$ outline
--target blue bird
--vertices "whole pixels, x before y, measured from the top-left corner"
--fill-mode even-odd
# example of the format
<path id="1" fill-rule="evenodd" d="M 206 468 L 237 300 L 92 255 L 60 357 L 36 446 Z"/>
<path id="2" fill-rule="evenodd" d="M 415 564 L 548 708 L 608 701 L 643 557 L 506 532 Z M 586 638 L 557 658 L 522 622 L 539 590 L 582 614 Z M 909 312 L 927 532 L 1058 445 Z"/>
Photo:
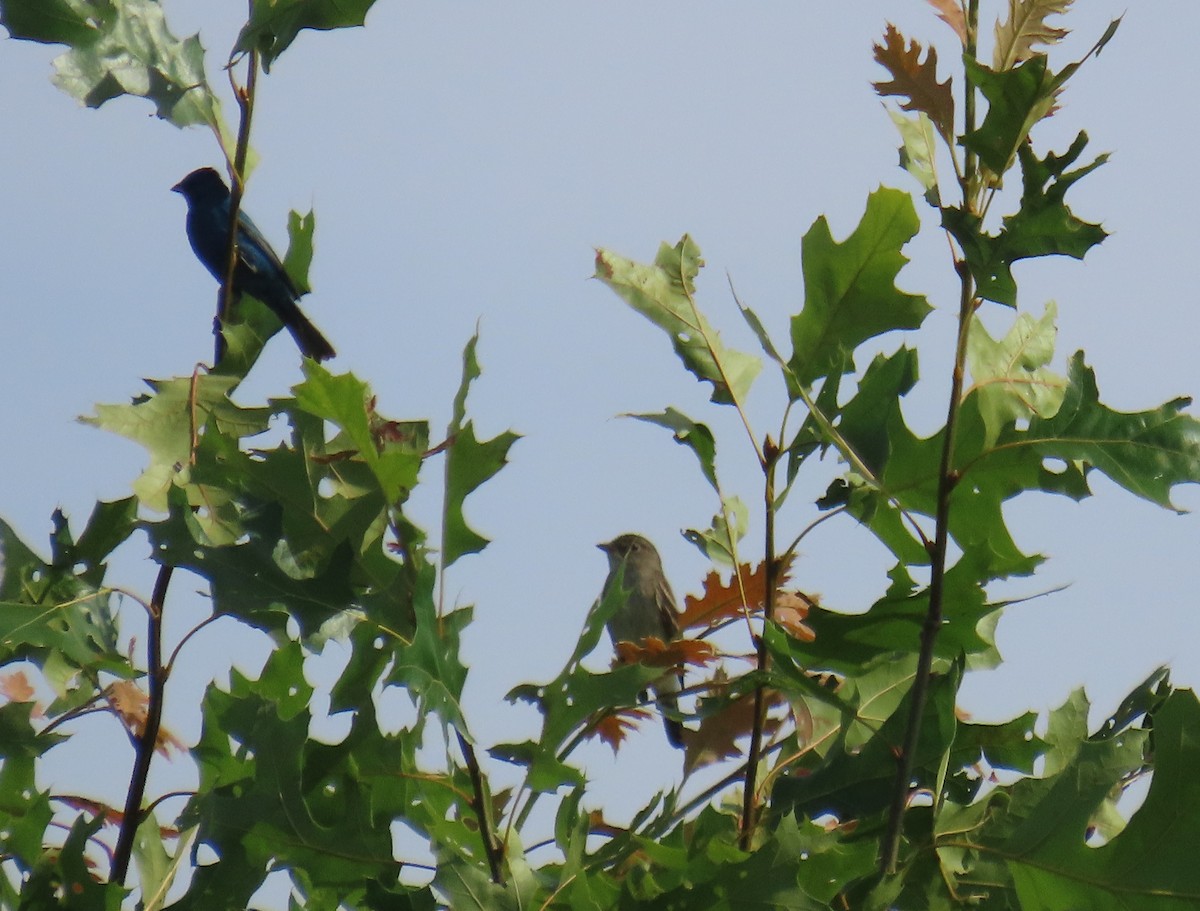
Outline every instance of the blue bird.
<path id="1" fill-rule="evenodd" d="M 316 327 L 306 318 L 297 305 L 301 293 L 286 272 L 278 256 L 248 215 L 238 210 L 237 261 L 233 275 L 234 295 L 246 293 L 263 302 L 284 324 L 305 356 L 321 361 L 334 356 L 335 350 Z M 230 192 L 223 179 L 214 169 L 206 167 L 193 171 L 171 189 L 184 196 L 188 206 L 186 230 L 192 248 L 198 258 L 218 282 L 224 281 L 229 240 Z"/>

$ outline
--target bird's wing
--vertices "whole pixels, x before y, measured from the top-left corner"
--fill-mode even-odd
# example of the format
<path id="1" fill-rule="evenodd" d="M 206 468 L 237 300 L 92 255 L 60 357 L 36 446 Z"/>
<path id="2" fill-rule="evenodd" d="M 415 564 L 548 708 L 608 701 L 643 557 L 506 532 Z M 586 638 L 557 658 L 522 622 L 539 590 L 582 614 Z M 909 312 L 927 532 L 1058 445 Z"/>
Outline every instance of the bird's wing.
<path id="1" fill-rule="evenodd" d="M 673 593 L 668 582 L 662 577 L 655 593 L 655 597 L 664 641 L 669 641 L 677 636 L 680 632 L 678 614 Z"/>
<path id="2" fill-rule="evenodd" d="M 265 237 L 246 213 L 239 210 L 238 217 L 238 238 L 239 258 L 250 271 L 263 278 L 276 278 L 282 281 L 294 300 L 300 297 L 301 293 L 288 274 L 281 261 Z"/>

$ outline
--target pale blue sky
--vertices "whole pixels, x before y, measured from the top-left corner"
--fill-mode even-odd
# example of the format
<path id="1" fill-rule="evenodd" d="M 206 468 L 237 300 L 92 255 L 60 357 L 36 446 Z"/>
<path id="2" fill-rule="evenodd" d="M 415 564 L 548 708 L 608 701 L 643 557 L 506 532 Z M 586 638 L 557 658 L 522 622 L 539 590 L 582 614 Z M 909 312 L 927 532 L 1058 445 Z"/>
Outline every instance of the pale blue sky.
<path id="1" fill-rule="evenodd" d="M 377 3 L 365 29 L 302 35 L 261 82 L 253 140 L 261 158 L 245 207 L 282 250 L 287 209 L 317 209 L 316 255 L 305 309 L 340 351 L 332 367 L 372 383 L 384 414 L 445 424 L 461 370 L 460 351 L 480 319 L 483 374 L 469 404 L 481 433 L 520 431 L 510 467 L 468 502 L 468 519 L 496 543 L 452 570 L 448 599 L 478 606 L 464 649 L 476 670 L 466 707 L 484 744 L 529 733 L 530 715 L 499 703 L 512 684 L 547 677 L 559 667 L 606 572 L 595 543 L 631 529 L 657 541 L 676 592 L 695 591 L 708 566 L 677 530 L 706 523 L 716 507 L 689 454 L 658 429 L 612 416 L 676 405 L 723 436 L 724 486 L 757 504 L 757 473 L 733 416 L 705 406 L 704 389 L 679 367 L 662 335 L 589 277 L 595 245 L 648 261 L 660 243 L 690 231 L 706 255 L 699 298 L 730 345 L 758 350 L 729 301 L 725 272 L 786 350 L 787 319 L 801 303 L 799 239 L 822 212 L 843 238 L 878 184 L 914 189 L 896 163 L 897 134 L 868 82 L 882 77 L 870 49 L 890 19 L 908 36 L 939 43 L 944 69 L 955 56 L 955 38 L 922 1 L 853 3 Z M 0 514 L 40 548 L 55 505 L 82 522 L 95 499 L 122 497 L 144 461 L 136 447 L 73 421 L 99 401 L 121 401 L 140 391 L 139 378 L 183 374 L 210 357 L 214 284 L 185 243 L 183 201 L 168 188 L 194 167 L 221 164 L 211 135 L 157 122 L 148 103 L 125 99 L 88 111 L 49 83 L 54 48 L 7 40 L 0 47 L 5 188 L 0 267 L 6 316 Z M 1051 60 L 1056 67 L 1081 56 L 1114 16 L 1127 13 L 1117 37 L 1071 82 L 1061 113 L 1034 133 L 1038 149 L 1062 150 L 1080 128 L 1113 160 L 1072 190 L 1070 205 L 1114 235 L 1081 264 L 1069 259 L 1018 266 L 1022 307 L 1038 312 L 1049 298 L 1060 305 L 1058 364 L 1083 347 L 1108 405 L 1137 411 L 1198 390 L 1193 74 L 1200 7 L 1191 0 L 1089 0 L 1065 22 L 1075 32 Z M 1087 503 L 1032 496 L 1008 509 L 1018 544 L 1051 557 L 1042 574 L 1005 591 L 1027 594 L 1070 582 L 1068 590 L 1010 610 L 998 628 L 1006 664 L 965 684 L 965 708 L 988 720 L 1056 704 L 1082 684 L 1106 713 L 1159 662 L 1171 662 L 1177 684 L 1200 683 L 1198 523 L 1136 500 L 1097 475 Z M 933 230 L 913 244 L 899 284 L 937 306 L 919 340 L 924 383 L 907 404 L 913 426 L 929 432 L 943 416 L 955 300 L 944 238 Z M 834 607 L 861 610 L 885 588 L 887 562 L 875 541 L 844 519 L 807 538 L 795 580 Z M 200 31 L 216 86 L 241 4 L 165 2 L 176 35 Z M 284 335 L 272 343 L 244 395 L 278 395 L 300 378 L 297 352 Z M 221 666 L 216 636 L 198 639 L 171 686 L 179 694 Z M 110 581 L 148 593 L 154 570 L 134 547 L 116 564 Z M 760 435 L 776 426 L 782 395 L 768 377 L 756 386 L 751 410 Z M 205 614 L 192 582 L 177 581 L 174 635 Z M 194 699 L 175 698 L 168 715 L 187 740 L 198 729 Z M 794 533 L 816 514 L 795 494 L 781 524 Z M 415 519 L 433 526 L 435 504 L 428 492 L 414 499 Z M 1200 508 L 1195 488 L 1178 489 L 1179 506 Z M 645 760 L 666 752 L 654 742 L 634 749 Z M 1003 329 L 1012 315 L 995 309 L 988 322 Z"/>

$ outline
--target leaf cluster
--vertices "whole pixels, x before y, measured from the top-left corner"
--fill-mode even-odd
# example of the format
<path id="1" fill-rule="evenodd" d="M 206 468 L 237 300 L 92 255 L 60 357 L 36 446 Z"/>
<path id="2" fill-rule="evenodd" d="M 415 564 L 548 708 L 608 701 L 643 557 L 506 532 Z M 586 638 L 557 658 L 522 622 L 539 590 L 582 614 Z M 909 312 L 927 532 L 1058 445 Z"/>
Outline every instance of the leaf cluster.
<path id="1" fill-rule="evenodd" d="M 212 370 L 154 381 L 131 402 L 98 406 L 87 422 L 141 445 L 147 461 L 128 498 L 98 504 L 80 529 L 57 512 L 45 557 L 0 521 L 0 857 L 0 906 L 118 909 L 134 889 L 142 907 L 246 908 L 271 873 L 286 872 L 294 905 L 309 908 L 475 908 L 752 907 L 901 909 L 1186 908 L 1200 899 L 1188 851 L 1198 838 L 1200 702 L 1156 671 L 1094 732 L 1082 692 L 1042 718 L 1032 712 L 1003 723 L 974 723 L 957 703 L 964 675 L 997 664 L 995 582 L 1032 575 L 1044 558 L 1024 550 L 1006 524 L 1004 505 L 1027 493 L 1087 498 L 1093 471 L 1165 508 L 1175 485 L 1200 481 L 1200 426 L 1183 398 L 1130 414 L 1107 407 L 1082 351 L 1055 365 L 1055 305 L 1019 311 L 1014 262 L 1053 254 L 1081 258 L 1106 235 L 1069 208 L 1065 195 L 1106 159 L 1085 160 L 1086 133 L 1060 153 L 1038 149 L 1032 134 L 1086 58 L 1053 71 L 1048 53 L 1066 32 L 1046 20 L 1067 12 L 1071 0 L 1007 0 L 990 67 L 978 60 L 976 4 L 931 0 L 962 50 L 963 69 L 943 78 L 937 52 L 888 26 L 874 53 L 902 140 L 900 159 L 950 241 L 962 293 L 946 424 L 924 437 L 907 424 L 903 400 L 921 381 L 916 349 L 894 335 L 919 331 L 935 302 L 898 284 L 921 220 L 911 194 L 886 187 L 869 194 L 859 224 L 840 241 L 821 216 L 802 238 L 803 302 L 780 342 L 751 308 L 735 302 L 762 355 L 735 349 L 701 307 L 702 250 L 687 234 L 646 263 L 599 249 L 595 277 L 665 334 L 684 369 L 707 386 L 713 407 L 735 409 L 763 476 L 763 489 L 744 496 L 724 484 L 720 458 L 732 444 L 675 407 L 631 417 L 664 429 L 691 452 L 713 495 L 713 522 L 685 534 L 715 565 L 682 607 L 678 639 L 623 643 L 611 668 L 593 667 L 607 620 L 622 606 L 619 586 L 595 604 L 559 674 L 508 693 L 541 717 L 536 735 L 481 748 L 461 700 L 470 672 L 459 649 L 475 608 L 443 606 L 447 570 L 489 542 L 465 520 L 464 501 L 505 465 L 516 434 L 481 439 L 466 404 L 481 371 L 472 337 L 444 437 L 423 418 L 392 418 L 364 380 L 308 362 L 290 394 L 249 406 L 238 394 L 279 320 L 250 298 L 224 327 L 225 355 Z M 147 601 L 107 581 L 114 551 L 144 538 L 152 561 L 201 585 L 214 621 L 267 634 L 274 646 L 262 671 L 206 688 L 199 741 L 186 751 L 200 782 L 193 794 L 134 796 L 126 813 L 39 777 L 46 756 L 84 732 L 79 717 L 103 712 L 140 753 L 181 749 L 168 729 L 153 735 L 166 681 L 191 654 L 194 630 L 159 654 L 167 582 Z M 230 161 L 245 159 L 248 95 L 237 149 L 206 76 L 198 38 L 175 39 L 153 0 L 0 0 L 0 20 L 14 37 L 68 45 L 55 67 L 60 86 L 94 107 L 122 94 L 147 98 L 164 120 L 212 128 Z M 659 711 L 687 725 L 683 781 L 619 825 L 595 805 L 581 746 L 599 740 L 616 752 Z M 829 521 L 852 521 L 893 555 L 885 593 L 871 605 L 826 604 L 808 589 L 800 543 Z M 267 70 L 302 30 L 361 25 L 372 2 L 255 1 L 231 56 Z M 331 639 L 350 656 L 328 695 L 345 732 L 333 740 L 313 733 L 322 717 L 305 665 Z M 302 287 L 313 255 L 314 217 L 292 213 L 287 269 Z M 437 541 L 407 511 L 418 484 L 438 484 L 442 503 Z M 767 433 L 754 430 L 746 403 L 773 380 L 779 420 Z M 682 706 L 658 706 L 647 694 L 682 670 Z M 143 618 L 153 645 L 143 666 L 122 648 Z M 813 503 L 795 503 L 798 477 L 820 471 L 825 493 Z M 120 844 L 132 841 L 137 887 L 115 873 Z M 996 339 L 979 316 L 993 302 L 1011 327 Z M 391 697 L 413 708 L 398 727 L 379 715 Z M 1128 815 L 1122 796 L 1149 778 L 1143 805 Z M 552 832 L 541 842 L 534 807 L 551 805 Z M 761 556 L 750 554 L 750 525 L 765 529 Z"/>

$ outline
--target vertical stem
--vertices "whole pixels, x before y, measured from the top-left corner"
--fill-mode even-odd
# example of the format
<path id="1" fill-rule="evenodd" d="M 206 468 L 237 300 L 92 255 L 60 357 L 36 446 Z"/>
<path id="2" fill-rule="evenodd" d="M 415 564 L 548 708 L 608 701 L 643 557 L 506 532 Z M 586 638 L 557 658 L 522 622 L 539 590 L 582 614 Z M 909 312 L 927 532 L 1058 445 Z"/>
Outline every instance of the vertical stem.
<path id="1" fill-rule="evenodd" d="M 967 148 L 964 163 L 963 205 L 970 210 L 974 208 L 975 193 L 978 159 L 977 154 Z M 974 132 L 976 123 L 976 90 L 970 79 L 969 72 L 964 71 L 964 135 Z M 978 8 L 979 0 L 969 0 L 968 5 L 966 26 L 967 34 L 966 55 L 973 60 L 977 59 L 978 21 Z"/>
<path id="2" fill-rule="evenodd" d="M 977 305 L 973 280 L 965 261 L 955 263 L 960 281 L 960 304 L 955 355 L 939 473 L 935 513 L 935 535 L 931 550 L 931 573 L 927 614 L 922 627 L 917 669 L 910 695 L 910 713 L 898 761 L 887 825 L 880 852 L 879 866 L 881 874 L 893 874 L 897 871 L 904 816 L 931 678 L 934 647 L 944 619 L 944 591 L 948 541 L 948 524 L 951 496 L 958 479 L 953 463 L 957 426 L 964 382 L 966 350 L 971 320 Z M 968 149 L 964 164 L 963 205 L 969 211 L 976 209 L 977 157 Z M 976 119 L 976 89 L 965 72 L 964 133 L 974 131 Z M 968 0 L 967 21 L 967 53 L 973 60 L 977 52 L 978 0 Z"/>
<path id="3" fill-rule="evenodd" d="M 226 260 L 226 272 L 219 292 L 217 316 L 214 328 L 215 340 L 214 365 L 220 362 L 225 352 L 225 340 L 222 331 L 231 314 L 236 295 L 233 280 L 237 259 L 237 234 L 238 218 L 244 187 L 243 181 L 247 156 L 259 64 L 259 58 L 256 49 L 248 53 L 248 70 L 245 88 L 234 85 L 234 94 L 240 111 L 238 135 L 231 171 L 229 226 L 229 239 Z M 233 78 L 230 68 L 231 83 Z"/>
<path id="4" fill-rule="evenodd" d="M 481 838 L 491 874 L 493 883 L 502 885 L 502 853 L 493 830 L 480 767 L 472 745 L 460 732 L 456 731 L 457 740 L 465 760 L 472 785 L 473 797 L 471 803 L 479 825 Z"/>
<path id="5" fill-rule="evenodd" d="M 143 800 L 150 766 L 160 729 L 165 685 L 165 673 L 162 661 L 162 611 L 173 570 L 171 565 L 162 565 L 159 569 L 149 607 L 147 656 L 149 691 L 146 721 L 141 736 L 136 740 L 135 759 L 116 848 L 114 852 L 111 881 L 123 884 L 127 875 L 137 829 L 141 821 Z"/>
<path id="6" fill-rule="evenodd" d="M 768 437 L 763 448 L 765 516 L 764 542 L 765 599 L 763 609 L 763 625 L 757 645 L 757 668 L 761 674 L 768 670 L 770 657 L 765 640 L 765 629 L 773 617 L 778 566 L 775 554 L 775 469 L 779 454 L 777 445 Z M 740 843 L 743 850 L 750 850 L 757 819 L 757 773 L 762 751 L 762 740 L 766 709 L 766 694 L 764 686 L 761 682 L 754 691 L 754 717 L 746 766 L 741 824 Z"/>

